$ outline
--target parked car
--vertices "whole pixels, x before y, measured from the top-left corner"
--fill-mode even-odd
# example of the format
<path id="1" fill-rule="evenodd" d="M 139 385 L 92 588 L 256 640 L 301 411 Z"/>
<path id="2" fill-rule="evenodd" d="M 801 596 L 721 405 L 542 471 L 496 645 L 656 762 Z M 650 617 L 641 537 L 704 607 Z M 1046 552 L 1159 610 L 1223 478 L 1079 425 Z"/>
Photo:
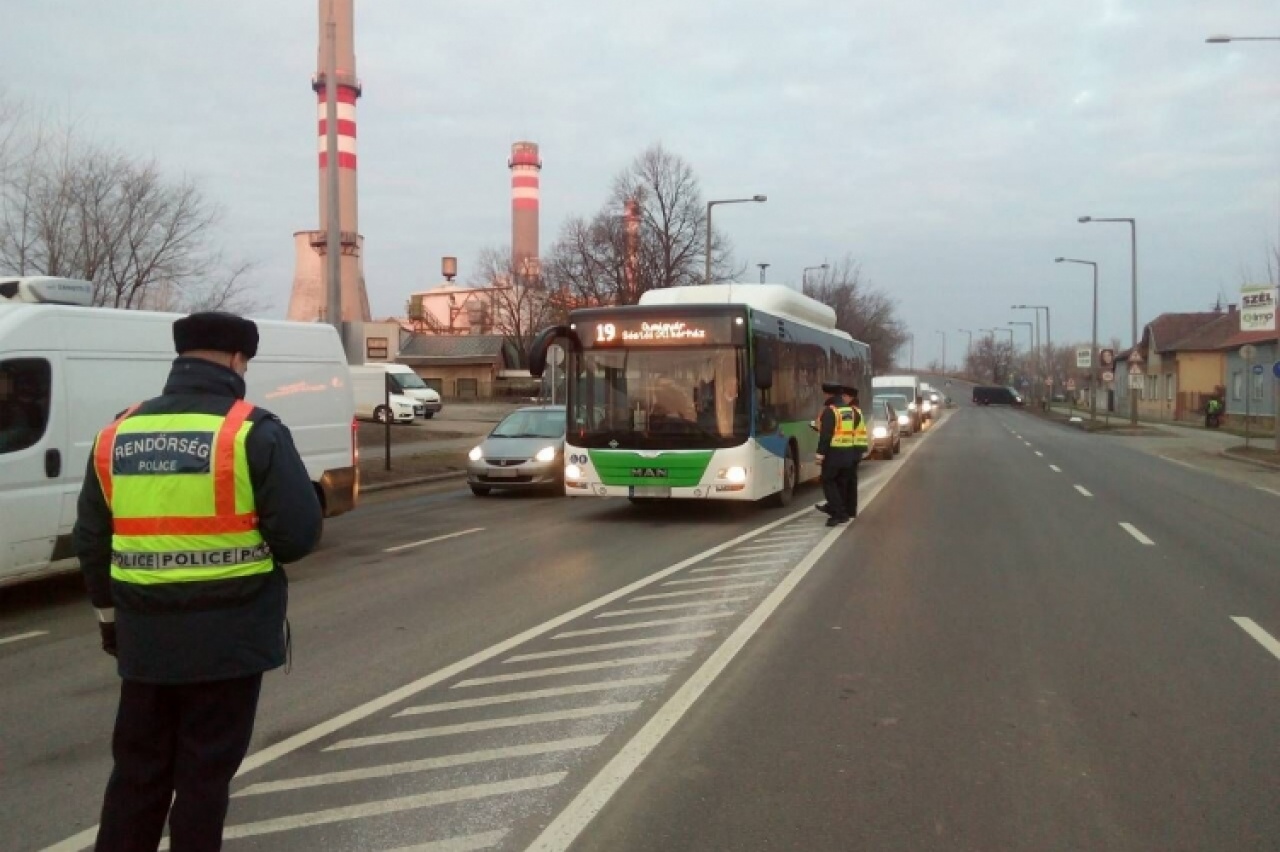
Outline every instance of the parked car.
<path id="1" fill-rule="evenodd" d="M 915 419 L 910 415 L 908 407 L 909 403 L 907 396 L 899 394 L 875 394 L 872 399 L 873 405 L 877 402 L 888 404 L 895 414 L 899 429 L 900 436 L 911 436 L 914 432 Z"/>
<path id="2" fill-rule="evenodd" d="M 901 450 L 901 428 L 897 413 L 888 401 L 882 398 L 873 398 L 872 404 L 863 411 L 869 430 L 869 457 L 877 457 L 890 460 Z"/>
<path id="3" fill-rule="evenodd" d="M 486 496 L 494 489 L 557 489 L 563 493 L 563 452 L 566 423 L 565 406 L 524 406 L 507 415 L 468 456 L 468 485 L 475 496 Z"/>
<path id="4" fill-rule="evenodd" d="M 1022 406 L 1024 402 L 1023 397 L 1011 388 L 1003 386 L 976 386 L 973 390 L 973 402 L 977 405 L 1001 405 Z"/>

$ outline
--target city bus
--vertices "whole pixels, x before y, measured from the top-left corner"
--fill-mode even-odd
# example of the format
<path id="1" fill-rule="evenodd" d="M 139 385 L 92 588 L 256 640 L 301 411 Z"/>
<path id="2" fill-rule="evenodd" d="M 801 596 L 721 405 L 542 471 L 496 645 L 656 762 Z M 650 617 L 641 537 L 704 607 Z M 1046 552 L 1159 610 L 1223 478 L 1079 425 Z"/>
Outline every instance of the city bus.
<path id="1" fill-rule="evenodd" d="M 567 350 L 567 424 L 564 451 L 565 494 L 582 497 L 628 497 L 634 502 L 674 498 L 752 501 L 789 505 L 797 484 L 820 474 L 814 458 L 819 434 L 809 425 L 822 412 L 824 381 L 856 386 L 863 400 L 870 400 L 870 348 L 836 327 L 833 309 L 781 285 L 727 284 L 660 289 L 645 293 L 637 305 L 572 310 L 567 324 L 541 330 L 530 349 L 530 372 L 541 377 L 552 344 Z"/>

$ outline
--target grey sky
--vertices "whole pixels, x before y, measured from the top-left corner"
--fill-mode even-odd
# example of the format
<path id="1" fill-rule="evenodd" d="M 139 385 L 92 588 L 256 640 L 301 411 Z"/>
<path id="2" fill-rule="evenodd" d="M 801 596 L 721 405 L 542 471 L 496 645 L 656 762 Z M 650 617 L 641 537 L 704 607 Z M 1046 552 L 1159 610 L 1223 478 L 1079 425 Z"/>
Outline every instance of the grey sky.
<path id="1" fill-rule="evenodd" d="M 1263 0 L 1041 0 L 1034 2 L 739 0 L 558 0 L 542 3 L 356 0 L 357 61 L 365 92 L 359 103 L 361 230 L 366 238 L 366 274 L 375 316 L 402 312 L 407 292 L 437 283 L 440 255 L 458 255 L 464 279 L 480 247 L 509 242 L 509 144 L 524 137 L 542 143 L 543 251 L 568 215 L 593 213 L 605 200 L 612 176 L 649 143 L 660 141 L 692 162 L 709 199 L 766 193 L 768 204 L 716 209 L 716 224 L 730 236 L 742 263 L 770 262 L 770 280 L 797 282 L 801 268 L 853 252 L 872 283 L 893 295 L 916 338 L 916 363 L 938 357 L 943 329 L 954 361 L 965 340 L 955 329 L 1006 324 L 1013 302 L 1051 304 L 1056 340 L 1088 339 L 1089 267 L 1053 264 L 1059 254 L 1101 263 L 1100 336 L 1129 338 L 1128 231 L 1123 225 L 1076 225 L 1079 214 L 1139 219 L 1140 322 L 1161 311 L 1206 309 L 1220 293 L 1235 302 L 1245 266 L 1261 273 L 1267 246 L 1280 239 L 1280 42 L 1206 45 L 1209 34 L 1280 35 L 1280 14 Z M 259 264 L 264 295 L 283 316 L 293 269 L 291 232 L 318 225 L 314 104 L 308 83 L 317 60 L 315 0 L 188 2 L 43 0 L 12 5 L 5 26 L 6 85 L 31 105 L 76 118 L 83 130 L 193 176 L 227 209 L 226 243 Z"/>

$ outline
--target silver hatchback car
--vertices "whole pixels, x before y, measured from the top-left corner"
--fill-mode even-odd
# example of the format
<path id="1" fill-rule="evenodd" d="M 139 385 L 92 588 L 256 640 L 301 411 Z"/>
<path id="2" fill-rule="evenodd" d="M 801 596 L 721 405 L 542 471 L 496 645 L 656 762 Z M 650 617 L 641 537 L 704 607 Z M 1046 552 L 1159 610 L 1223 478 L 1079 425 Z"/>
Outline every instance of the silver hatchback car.
<path id="1" fill-rule="evenodd" d="M 468 456 L 468 485 L 475 496 L 486 496 L 494 489 L 563 489 L 563 451 L 566 422 L 566 407 L 549 405 L 520 408 L 506 416 Z"/>

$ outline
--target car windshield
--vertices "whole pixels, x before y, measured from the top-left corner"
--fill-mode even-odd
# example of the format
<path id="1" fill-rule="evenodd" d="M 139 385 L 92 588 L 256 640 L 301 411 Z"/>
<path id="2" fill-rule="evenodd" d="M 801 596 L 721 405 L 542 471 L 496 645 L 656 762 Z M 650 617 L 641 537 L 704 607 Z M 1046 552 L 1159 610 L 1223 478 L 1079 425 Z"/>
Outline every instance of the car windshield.
<path id="1" fill-rule="evenodd" d="M 429 387 L 420 376 L 412 372 L 403 373 L 397 372 L 391 374 L 396 382 L 403 388 L 416 390 L 425 389 L 429 389 Z"/>
<path id="2" fill-rule="evenodd" d="M 565 433 L 565 412 L 561 409 L 520 410 L 509 415 L 490 433 L 490 437 L 503 438 L 562 438 Z"/>
<path id="3" fill-rule="evenodd" d="M 741 392 L 745 370 L 744 349 L 726 346 L 669 350 L 589 351 L 582 354 L 572 400 L 571 431 L 575 445 L 587 447 L 620 447 L 640 449 L 707 448 L 735 446 L 744 442 L 749 435 L 749 397 Z"/>

